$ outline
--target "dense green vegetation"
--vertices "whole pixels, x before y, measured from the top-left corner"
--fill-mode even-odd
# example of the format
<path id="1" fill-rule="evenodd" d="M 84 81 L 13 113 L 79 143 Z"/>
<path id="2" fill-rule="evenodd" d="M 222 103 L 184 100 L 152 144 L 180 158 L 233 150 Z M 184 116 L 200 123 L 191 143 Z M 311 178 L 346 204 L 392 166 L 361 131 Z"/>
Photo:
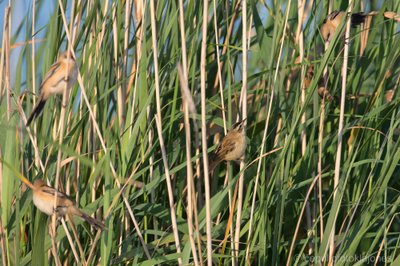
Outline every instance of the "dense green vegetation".
<path id="1" fill-rule="evenodd" d="M 384 17 L 384 11 L 400 12 L 400 1 L 354 1 L 353 10 L 376 11 L 368 29 L 352 28 L 348 39 L 344 40 L 345 20 L 325 51 L 319 28 L 329 11 L 327 1 L 291 1 L 247 1 L 246 9 L 239 1 L 210 1 L 204 19 L 203 1 L 149 1 L 105 1 L 60 1 L 56 3 L 45 28 L 36 28 L 34 18 L 48 9 L 43 1 L 32 2 L 25 14 L 14 12 L 12 2 L 10 16 L 25 16 L 20 26 L 4 23 L 1 49 L 0 84 L 0 159 L 1 197 L 0 243 L 2 263 L 14 265 L 90 265 L 131 264 L 203 265 L 209 263 L 224 265 L 307 265 L 312 262 L 325 264 L 332 258 L 340 265 L 391 263 L 399 260 L 400 200 L 399 100 L 398 95 L 400 42 L 398 21 Z M 84 211 L 105 221 L 106 231 L 96 231 L 79 219 L 58 226 L 55 239 L 49 236 L 50 219 L 34 207 L 30 191 L 20 182 L 20 173 L 32 182 L 37 178 L 48 179 L 50 183 L 73 197 Z M 25 122 L 33 107 L 41 80 L 59 53 L 72 47 L 79 67 L 80 79 L 68 95 L 53 97 L 48 101 L 42 115 L 27 129 Z M 211 175 L 204 175 L 204 163 L 210 160 L 219 140 L 234 122 L 247 116 L 247 150 L 243 163 L 221 163 Z M 347 10 L 347 1 L 333 0 L 331 9 Z M 15 69 L 8 70 L 11 52 L 16 58 Z M 333 97 L 320 97 L 321 86 Z M 184 13 L 181 21 L 179 4 L 183 4 Z M 299 27 L 299 14 L 303 16 L 303 24 Z M 35 36 L 45 31 L 45 39 Z M 25 42 L 15 41 L 24 34 Z M 10 25 L 11 37 L 6 31 Z"/>

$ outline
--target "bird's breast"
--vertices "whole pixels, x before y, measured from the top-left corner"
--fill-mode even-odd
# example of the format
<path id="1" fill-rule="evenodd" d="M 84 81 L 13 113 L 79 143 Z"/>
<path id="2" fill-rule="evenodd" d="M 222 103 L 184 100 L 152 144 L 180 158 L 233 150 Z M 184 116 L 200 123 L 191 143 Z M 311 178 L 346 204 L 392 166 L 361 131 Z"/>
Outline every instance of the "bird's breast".
<path id="1" fill-rule="evenodd" d="M 36 207 L 42 212 L 48 215 L 52 215 L 53 211 L 53 203 L 48 201 L 48 200 L 41 197 L 40 195 L 34 194 L 33 197 L 33 202 Z"/>
<path id="2" fill-rule="evenodd" d="M 65 89 L 69 89 L 73 87 L 77 79 L 77 69 L 75 65 L 70 65 L 68 69 L 68 75 L 66 78 L 66 73 L 64 69 L 60 69 L 58 75 L 54 75 L 54 77 L 48 80 L 45 85 L 49 90 L 51 95 L 52 94 L 61 94 L 63 93 Z"/>

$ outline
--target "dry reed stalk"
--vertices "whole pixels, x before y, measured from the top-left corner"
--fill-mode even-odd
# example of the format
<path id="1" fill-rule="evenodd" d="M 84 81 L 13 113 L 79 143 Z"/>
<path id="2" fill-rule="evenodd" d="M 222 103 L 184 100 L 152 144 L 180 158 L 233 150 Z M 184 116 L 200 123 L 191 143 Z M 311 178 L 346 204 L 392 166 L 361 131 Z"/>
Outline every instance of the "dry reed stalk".
<path id="1" fill-rule="evenodd" d="M 208 15 L 208 0 L 203 0 L 203 13 L 202 30 L 201 53 L 200 72 L 201 94 L 201 138 L 202 142 L 203 164 L 204 179 L 206 210 L 206 218 L 207 258 L 207 265 L 212 266 L 212 224 L 210 194 L 209 165 L 208 159 L 207 148 L 206 115 L 206 57 L 207 37 Z"/>
<path id="2" fill-rule="evenodd" d="M 323 167 L 322 163 L 323 149 L 323 144 L 325 117 L 325 109 L 326 93 L 324 93 L 321 102 L 321 113 L 319 121 L 318 144 L 318 153 L 317 176 L 319 177 L 318 184 L 319 209 L 319 213 L 320 221 L 319 219 L 320 227 L 319 225 L 320 231 L 320 243 L 322 243 L 324 232 L 323 212 L 322 191 L 322 171 Z M 323 73 L 323 82 L 325 91 L 329 91 L 328 88 L 328 80 L 329 76 L 328 70 L 328 66 L 325 66 Z M 328 14 L 332 13 L 332 1 L 328 1 Z M 324 50 L 327 51 L 329 46 L 329 42 L 324 42 Z"/>
<path id="3" fill-rule="evenodd" d="M 183 105 L 185 136 L 186 159 L 187 183 L 188 192 L 187 193 L 187 215 L 188 231 L 189 239 L 193 256 L 194 265 L 199 265 L 198 256 L 196 249 L 196 244 L 194 239 L 193 218 L 193 207 L 196 203 L 193 196 L 195 192 L 194 190 L 194 179 L 192 166 L 191 161 L 191 137 L 189 117 L 189 102 L 193 102 L 193 98 L 191 101 L 189 98 L 190 92 L 187 85 L 187 80 L 181 65 L 179 64 L 177 65 L 181 89 Z M 185 38 L 183 22 L 183 11 L 181 11 L 183 7 L 182 0 L 179 1 L 181 20 L 181 35 L 183 35 L 182 42 L 182 46 L 185 46 L 184 42 Z M 186 54 L 182 51 L 183 56 Z M 200 255 L 201 258 L 201 252 Z"/>
<path id="4" fill-rule="evenodd" d="M 253 195 L 250 214 L 250 218 L 249 225 L 250 225 L 248 233 L 248 240 L 250 239 L 252 232 L 252 227 L 255 205 L 255 200 L 257 193 L 258 184 L 261 172 L 262 159 L 264 157 L 259 155 L 256 176 L 255 183 L 253 191 Z M 262 141 L 261 145 L 260 154 L 263 154 L 265 148 L 268 129 L 269 122 L 271 118 L 272 110 L 272 106 L 274 98 L 274 91 L 276 86 L 272 85 L 271 94 L 270 100 L 269 100 L 267 116 L 264 127 Z M 291 0 L 289 0 L 288 5 L 286 9 L 285 21 L 284 26 L 284 30 L 282 34 L 280 42 L 281 42 L 279 53 L 279 57 L 277 60 L 277 64 L 274 76 L 273 85 L 276 82 L 279 70 L 280 62 L 281 62 L 280 58 L 282 54 L 284 44 L 284 40 L 286 36 L 287 24 L 288 22 L 289 12 L 291 4 Z M 246 254 L 250 254 L 249 253 L 246 249 Z M 246 262 L 249 259 L 247 258 Z"/>
<path id="5" fill-rule="evenodd" d="M 61 218 L 62 225 L 66 234 L 67 238 L 71 248 L 73 254 L 76 262 L 78 264 L 82 263 L 81 262 L 78 255 L 73 242 L 72 238 L 70 234 L 67 226 L 65 222 L 64 218 Z M 83 258 L 82 257 L 83 263 L 83 265 L 86 265 L 85 259 Z"/>
<path id="6" fill-rule="evenodd" d="M 87 96 L 83 80 L 78 68 L 78 76 L 77 80 L 82 92 L 82 96 L 88 109 L 89 115 L 93 124 L 96 133 L 98 137 L 104 153 L 107 153 L 107 149 L 103 138 L 94 114 Z M 121 196 L 130 216 L 131 219 L 134 224 L 137 233 L 140 241 L 143 247 L 145 253 L 148 259 L 152 258 L 151 257 L 146 244 L 141 233 L 139 226 L 134 215 L 131 207 L 124 193 L 122 191 Z M 109 166 L 112 173 L 114 179 L 119 189 L 121 189 L 121 184 L 118 179 L 117 174 L 111 161 L 110 162 Z M 66 28 L 66 35 L 69 42 L 71 40 L 71 36 L 69 30 L 67 30 L 65 16 L 62 16 L 65 30 Z M 72 49 L 71 51 L 74 57 L 75 55 Z"/>
<path id="7" fill-rule="evenodd" d="M 141 49 L 143 37 L 143 25 L 144 9 L 145 9 L 144 4 L 142 0 L 134 0 L 134 3 L 133 3 L 135 11 L 136 24 L 138 28 L 137 28 L 135 36 L 135 39 L 138 40 L 136 46 L 136 54 L 135 52 L 136 57 L 133 60 L 128 82 L 126 94 L 129 95 L 134 79 L 136 83 L 137 76 L 139 63 L 141 56 Z"/>
<path id="8" fill-rule="evenodd" d="M 225 113 L 226 111 L 224 103 L 223 89 L 222 76 L 222 70 L 220 58 L 219 47 L 219 41 L 220 39 L 218 35 L 218 30 L 217 21 L 216 14 L 217 16 L 216 5 L 216 0 L 213 0 L 213 8 L 214 16 L 213 16 L 215 36 L 215 41 L 217 60 L 217 70 L 218 78 L 216 79 L 216 84 L 219 84 L 219 88 L 221 104 L 221 110 L 223 121 L 224 129 L 224 133 L 226 136 L 227 132 L 227 129 Z M 218 80 L 221 82 L 217 82 Z"/>
<path id="9" fill-rule="evenodd" d="M 32 29 L 31 34 L 32 32 L 32 41 L 31 45 L 32 55 L 31 59 L 32 61 L 32 90 L 37 96 L 38 94 L 36 91 L 36 74 L 35 53 L 35 41 L 36 31 L 35 26 L 36 18 L 35 13 L 36 15 L 36 1 L 32 1 L 32 22 L 31 20 L 32 25 Z M 36 123 L 34 123 L 33 132 L 34 130 L 34 141 L 37 146 L 37 132 Z M 39 159 L 39 155 L 35 157 L 35 164 L 38 169 L 39 163 L 40 165 Z M 36 97 L 33 97 L 33 106 L 36 106 Z"/>
<path id="10" fill-rule="evenodd" d="M 182 87 L 185 101 L 186 101 L 189 113 L 193 119 L 193 123 L 195 140 L 195 153 L 197 157 L 195 165 L 196 165 L 196 171 L 198 179 L 198 184 L 200 184 L 200 165 L 199 146 L 198 128 L 197 123 L 195 116 L 197 112 L 193 98 L 188 88 L 187 61 L 186 38 L 184 19 L 184 14 L 183 1 L 179 0 L 179 20 L 181 40 L 182 52 L 183 81 L 186 83 Z M 197 246 L 198 258 L 194 258 L 195 264 L 198 259 L 199 261 L 201 266 L 203 266 L 202 249 L 200 241 L 200 232 L 198 220 L 197 206 L 196 195 L 194 185 L 194 177 L 192 172 L 191 176 L 192 176 L 190 184 L 193 187 L 191 188 L 192 194 L 192 200 L 193 212 L 195 223 L 195 229 L 197 237 Z M 201 190 L 198 190 L 198 192 L 201 198 Z M 189 131 L 190 133 L 190 124 L 188 124 Z M 193 252 L 197 251 L 194 248 Z M 189 159 L 188 163 L 191 161 Z M 191 156 L 188 157 L 191 158 Z"/>
<path id="11" fill-rule="evenodd" d="M 65 88 L 63 92 L 63 96 L 60 117 L 59 121 L 58 140 L 58 145 L 62 146 L 65 130 L 65 118 L 67 105 L 69 101 L 69 89 L 67 89 L 67 82 Z M 60 177 L 61 169 L 62 151 L 60 148 L 58 151 L 57 157 L 56 176 L 55 180 L 54 187 L 57 190 L 59 186 Z M 77 254 L 75 249 L 73 243 L 66 226 L 64 228 L 66 233 L 75 257 L 77 260 Z M 53 237 L 56 237 L 56 226 L 57 220 L 55 212 L 52 216 L 52 223 Z M 69 33 L 70 31 L 71 33 L 74 19 L 74 11 L 75 1 L 73 1 L 72 5 L 70 27 Z M 59 7 L 61 11 L 61 15 L 66 23 L 66 18 L 64 9 L 61 0 L 59 0 Z M 68 41 L 68 46 L 67 50 L 71 50 L 73 46 L 70 38 Z M 57 198 L 58 194 L 55 194 L 54 201 L 54 210 L 57 206 Z M 68 75 L 68 64 L 65 73 L 65 79 Z M 67 23 L 64 24 L 66 31 L 68 28 Z M 68 57 L 70 57 L 70 53 L 68 53 Z M 69 59 L 67 63 L 69 63 Z"/>
<path id="12" fill-rule="evenodd" d="M 159 78 L 158 56 L 157 41 L 156 25 L 155 16 L 155 9 L 154 0 L 150 0 L 150 10 L 151 24 L 152 42 L 152 46 L 154 55 L 153 58 L 155 78 L 156 98 L 156 105 L 157 111 L 156 118 L 156 122 L 159 140 L 161 148 L 166 178 L 167 183 L 168 195 L 170 207 L 170 212 L 173 232 L 177 253 L 181 255 L 181 250 L 179 236 L 177 226 L 175 209 L 174 205 L 174 201 L 171 181 L 169 173 L 169 166 L 167 160 L 166 154 L 165 147 L 162 135 L 162 127 L 161 104 Z M 178 264 L 182 266 L 182 259 L 180 256 L 178 259 Z"/>
<path id="13" fill-rule="evenodd" d="M 240 101 L 238 101 L 242 103 L 242 119 L 247 119 L 247 48 L 247 30 L 247 0 L 241 0 L 242 8 L 242 85 Z M 235 255 L 236 265 L 239 265 L 239 246 L 242 217 L 243 200 L 244 186 L 244 172 L 245 162 L 241 160 L 240 167 L 241 171 L 239 177 L 238 197 L 237 202 L 237 212 L 236 221 L 235 236 L 234 240 L 235 244 Z M 244 127 L 248 124 L 246 120 Z"/>
<path id="14" fill-rule="evenodd" d="M 172 184 L 169 169 L 169 165 L 167 159 L 166 151 L 163 138 L 162 135 L 162 124 L 157 115 L 155 117 L 158 135 L 161 149 L 163 162 L 164 166 L 166 180 L 167 186 L 169 203 L 170 207 L 171 223 L 172 221 L 172 228 L 174 236 L 177 253 L 180 254 L 181 252 L 179 237 L 176 219 L 176 215 L 174 203 Z M 182 260 L 179 256 L 178 260 L 178 264 L 182 266 Z"/>
<path id="15" fill-rule="evenodd" d="M 232 35 L 234 24 L 235 26 L 236 17 L 237 17 L 239 13 L 239 9 L 241 6 L 241 1 L 237 1 L 234 10 L 225 38 L 225 40 L 221 54 L 223 57 L 227 51 L 229 44 L 231 35 Z M 215 81 L 214 85 L 214 89 L 217 88 L 219 80 L 219 75 L 218 75 Z M 222 62 L 220 68 L 223 69 L 224 67 L 224 62 Z"/>
<path id="16" fill-rule="evenodd" d="M 305 0 L 298 0 L 298 30 L 296 36 L 296 40 L 299 46 L 300 59 L 301 69 L 300 82 L 301 86 L 300 109 L 304 108 L 306 97 L 306 88 L 308 87 L 305 80 L 306 72 L 304 62 L 305 55 L 304 54 L 304 39 L 303 24 L 304 16 Z M 300 135 L 301 149 L 302 156 L 306 155 L 307 145 L 307 141 L 306 120 L 307 122 L 306 112 L 303 112 L 301 119 L 302 130 Z M 310 231 L 312 230 L 312 222 L 314 218 L 312 214 L 309 202 L 306 202 L 306 222 L 307 230 Z M 313 244 L 309 243 L 308 253 L 310 256 L 313 252 Z"/>
<path id="17" fill-rule="evenodd" d="M 334 181 L 333 202 L 335 201 L 337 192 L 337 188 L 339 184 L 340 172 L 342 149 L 343 138 L 344 132 L 343 126 L 344 122 L 344 114 L 346 95 L 347 72 L 349 49 L 349 42 L 345 42 L 344 47 L 344 58 L 342 68 L 342 82 L 341 95 L 338 128 L 338 144 L 336 154 Z M 328 263 L 333 263 L 334 256 L 335 252 L 335 229 L 336 221 L 338 213 L 336 213 L 330 234 L 329 249 L 329 256 Z M 350 34 L 351 22 L 349 18 L 346 23 L 345 40 L 349 40 Z M 350 1 L 348 11 L 351 15 L 352 9 L 353 1 Z M 326 255 L 326 251 L 322 254 Z"/>

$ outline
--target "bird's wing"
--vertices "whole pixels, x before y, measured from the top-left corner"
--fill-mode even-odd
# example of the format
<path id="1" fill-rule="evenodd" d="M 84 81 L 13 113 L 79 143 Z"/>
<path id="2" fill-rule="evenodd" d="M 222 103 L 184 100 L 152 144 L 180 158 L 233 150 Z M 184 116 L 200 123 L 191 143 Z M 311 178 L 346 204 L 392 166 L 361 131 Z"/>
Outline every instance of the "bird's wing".
<path id="1" fill-rule="evenodd" d="M 60 192 L 53 188 L 46 185 L 41 187 L 42 192 L 43 192 L 53 197 L 56 195 L 59 200 L 64 199 L 71 200 L 69 196 L 64 193 Z"/>
<path id="2" fill-rule="evenodd" d="M 54 74 L 60 67 L 61 66 L 61 62 L 57 62 L 53 64 L 50 68 L 46 74 L 44 79 L 43 79 L 41 87 L 42 86 L 47 82 Z"/>
<path id="3" fill-rule="evenodd" d="M 229 138 L 225 138 L 222 142 L 218 149 L 216 153 L 216 156 L 222 159 L 226 156 L 225 155 L 229 153 L 234 150 L 236 145 L 235 141 Z"/>
<path id="4" fill-rule="evenodd" d="M 214 156 L 217 156 L 221 149 L 221 145 L 222 146 L 220 142 L 219 144 L 214 152 Z"/>
<path id="5" fill-rule="evenodd" d="M 332 12 L 328 15 L 327 19 L 332 20 L 330 21 L 334 20 L 335 20 L 335 19 L 339 14 L 343 12 L 344 11 L 339 11 L 337 10 Z"/>

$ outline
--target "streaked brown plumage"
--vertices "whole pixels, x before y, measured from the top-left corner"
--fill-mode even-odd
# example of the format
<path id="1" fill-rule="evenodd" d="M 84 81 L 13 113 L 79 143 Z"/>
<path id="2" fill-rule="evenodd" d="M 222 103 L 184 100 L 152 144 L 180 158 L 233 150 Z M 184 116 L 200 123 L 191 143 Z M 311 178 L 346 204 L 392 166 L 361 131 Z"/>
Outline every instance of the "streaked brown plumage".
<path id="1" fill-rule="evenodd" d="M 40 87 L 40 95 L 37 103 L 33 109 L 31 114 L 28 119 L 26 126 L 29 126 L 32 121 L 41 114 L 47 100 L 51 95 L 58 94 L 62 94 L 65 89 L 69 89 L 75 84 L 77 77 L 77 66 L 76 62 L 72 56 L 72 54 L 68 54 L 68 51 L 61 53 L 56 63 L 51 66 L 44 79 Z M 69 75 L 66 78 L 66 73 Z"/>
<path id="2" fill-rule="evenodd" d="M 244 156 L 246 148 L 246 136 L 245 132 L 244 123 L 247 120 L 245 119 L 241 121 L 234 124 L 231 129 L 224 138 L 216 150 L 214 154 L 213 160 L 210 165 L 210 171 L 213 171 L 216 166 L 222 161 L 232 161 L 241 159 Z"/>
<path id="3" fill-rule="evenodd" d="M 48 215 L 53 215 L 51 214 L 56 213 L 58 217 L 63 217 L 68 214 L 69 215 L 75 215 L 82 218 L 90 224 L 97 229 L 104 230 L 104 224 L 100 221 L 91 217 L 79 209 L 71 199 L 65 194 L 49 186 L 47 186 L 43 180 L 37 179 L 34 183 L 32 188 L 33 192 L 33 203 L 39 210 Z M 54 210 L 54 203 L 56 194 L 57 196 L 57 206 Z"/>
<path id="4" fill-rule="evenodd" d="M 347 12 L 343 11 L 332 11 L 325 19 L 321 27 L 321 33 L 322 35 L 324 40 L 329 42 L 332 38 L 340 24 Z M 367 15 L 361 12 L 357 13 L 352 13 L 351 16 L 351 27 L 355 27 L 363 23 Z"/>

